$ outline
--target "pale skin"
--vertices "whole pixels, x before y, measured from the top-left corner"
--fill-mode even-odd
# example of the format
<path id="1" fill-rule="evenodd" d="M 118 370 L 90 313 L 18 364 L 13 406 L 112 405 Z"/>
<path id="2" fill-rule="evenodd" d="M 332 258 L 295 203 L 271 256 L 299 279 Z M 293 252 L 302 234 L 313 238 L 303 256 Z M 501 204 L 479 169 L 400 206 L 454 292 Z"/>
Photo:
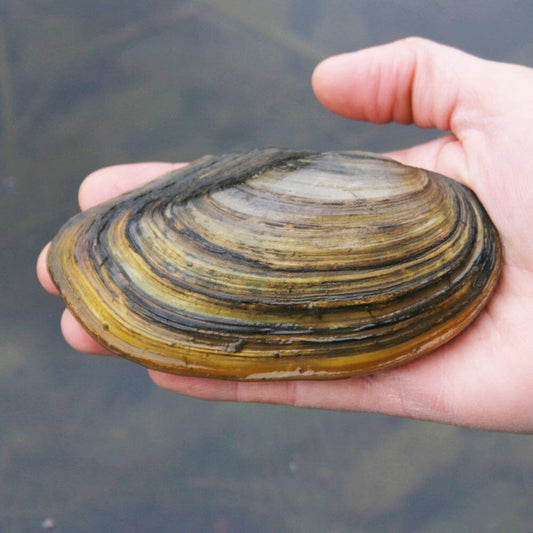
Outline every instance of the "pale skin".
<path id="1" fill-rule="evenodd" d="M 455 339 L 426 357 L 399 368 L 370 376 L 332 381 L 238 382 L 178 376 L 150 370 L 150 377 L 158 386 L 180 394 L 211 400 L 273 403 L 337 410 L 373 412 L 491 430 L 533 433 L 533 134 L 533 69 L 483 60 L 451 48 L 415 37 L 389 44 L 329 58 L 316 67 L 312 81 L 317 98 L 331 111 L 352 119 L 379 123 L 396 122 L 443 130 L 443 136 L 428 143 L 389 154 L 405 163 L 430 169 L 452 177 L 472 188 L 485 206 L 500 233 L 504 249 L 504 261 L 500 282 L 492 299 L 474 323 Z M 80 187 L 79 201 L 82 210 L 143 183 L 179 165 L 159 162 L 115 166 L 99 170 L 88 176 Z M 77 351 L 99 354 L 109 353 L 86 333 L 69 312 L 65 310 L 61 322 L 64 338 Z M 37 269 L 40 282 L 50 293 L 59 294 L 45 269 L 46 247 L 39 257 Z"/>

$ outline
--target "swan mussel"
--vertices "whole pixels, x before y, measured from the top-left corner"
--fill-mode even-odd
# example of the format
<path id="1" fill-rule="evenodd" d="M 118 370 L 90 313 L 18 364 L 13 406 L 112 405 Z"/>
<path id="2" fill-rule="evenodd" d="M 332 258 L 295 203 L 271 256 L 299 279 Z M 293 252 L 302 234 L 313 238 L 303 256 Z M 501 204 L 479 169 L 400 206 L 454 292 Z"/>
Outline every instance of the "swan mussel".
<path id="1" fill-rule="evenodd" d="M 477 316 L 496 286 L 501 264 L 501 245 L 494 226 L 473 192 L 456 181 L 373 154 L 361 152 L 315 153 L 268 149 L 247 153 L 204 157 L 131 192 L 79 214 L 66 223 L 54 239 L 48 257 L 48 268 L 68 308 L 94 338 L 113 352 L 151 368 L 179 374 L 241 380 L 327 379 L 366 374 L 397 366 L 429 352 L 457 335 Z"/>

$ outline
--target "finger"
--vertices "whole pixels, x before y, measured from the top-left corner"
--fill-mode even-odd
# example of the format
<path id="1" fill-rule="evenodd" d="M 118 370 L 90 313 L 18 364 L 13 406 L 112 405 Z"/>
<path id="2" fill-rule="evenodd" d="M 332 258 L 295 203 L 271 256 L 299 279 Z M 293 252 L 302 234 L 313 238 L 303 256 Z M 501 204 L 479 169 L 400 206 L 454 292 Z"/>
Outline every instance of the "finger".
<path id="1" fill-rule="evenodd" d="M 340 410 L 346 409 L 374 412 L 386 412 L 390 414 L 401 414 L 394 393 L 387 382 L 391 372 L 376 375 L 328 381 L 280 381 L 242 382 L 181 376 L 150 370 L 149 374 L 154 383 L 163 389 L 201 399 L 220 401 L 232 401 L 266 403 Z M 368 394 L 372 388 L 372 394 Z"/>
<path id="2" fill-rule="evenodd" d="M 185 165 L 185 163 L 147 162 L 133 164 L 117 165 L 103 168 L 96 171 L 87 176 L 80 186 L 79 193 L 79 203 L 82 210 L 85 210 L 95 205 L 113 198 L 138 186 L 140 186 L 170 171 Z"/>
<path id="3" fill-rule="evenodd" d="M 59 291 L 52 280 L 47 268 L 46 259 L 50 244 L 49 242 L 42 250 L 38 256 L 36 268 L 37 274 L 38 279 L 44 289 L 50 293 L 55 295 L 59 295 Z"/>
<path id="4" fill-rule="evenodd" d="M 269 403 L 296 405 L 291 395 L 291 389 L 297 386 L 299 382 L 290 381 L 284 382 L 241 382 L 195 377 L 191 377 L 169 374 L 150 369 L 149 374 L 154 383 L 160 387 L 169 391 L 201 399 L 219 401 L 235 401 Z"/>
<path id="5" fill-rule="evenodd" d="M 329 381 L 239 382 L 181 376 L 150 370 L 149 374 L 155 384 L 164 389 L 177 393 L 201 399 L 217 401 L 234 401 L 279 404 L 301 407 L 308 407 L 332 410 L 345 410 L 384 413 L 397 416 L 409 416 L 429 420 L 436 420 L 444 415 L 437 405 L 428 407 L 423 388 L 416 386 L 416 381 L 428 374 L 427 361 L 421 360 L 404 367 L 375 375 Z M 414 370 L 415 380 L 410 377 Z"/>
<path id="6" fill-rule="evenodd" d="M 69 311 L 66 309 L 63 313 L 61 320 L 61 328 L 63 336 L 69 345 L 76 350 L 81 352 L 94 354 L 107 355 L 111 354 L 108 350 L 101 345 L 88 334 Z"/>
<path id="7" fill-rule="evenodd" d="M 409 38 L 400 41 L 355 52 L 336 56 L 327 59 L 317 66 L 312 79 L 314 91 L 321 103 L 334 112 L 349 118 L 377 123 L 385 123 L 393 121 L 404 124 L 414 123 L 421 127 L 457 131 L 462 126 L 454 122 L 457 108 L 464 98 L 472 99 L 472 89 L 480 78 L 476 74 L 483 62 L 461 51 L 419 38 Z"/>

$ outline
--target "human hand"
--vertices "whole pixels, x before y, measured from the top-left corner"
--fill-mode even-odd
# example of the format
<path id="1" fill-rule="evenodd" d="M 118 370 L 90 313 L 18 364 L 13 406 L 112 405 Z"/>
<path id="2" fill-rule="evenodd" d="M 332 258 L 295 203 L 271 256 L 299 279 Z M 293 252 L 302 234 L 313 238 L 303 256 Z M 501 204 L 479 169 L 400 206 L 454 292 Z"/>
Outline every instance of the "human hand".
<path id="1" fill-rule="evenodd" d="M 171 375 L 149 370 L 155 384 L 171 391 L 205 399 L 272 403 L 340 410 L 375 412 L 486 429 L 533 433 L 533 334 L 528 330 L 533 314 L 533 142 L 530 131 L 533 114 L 533 70 L 518 66 L 486 61 L 426 40 L 412 38 L 390 44 L 330 58 L 318 66 L 313 76 L 313 86 L 319 100 L 329 109 L 349 118 L 377 123 L 396 122 L 452 132 L 430 142 L 389 155 L 407 164 L 423 167 L 452 177 L 472 188 L 485 206 L 501 235 L 504 251 L 504 263 L 498 288 L 486 307 L 473 324 L 456 338 L 427 356 L 402 367 L 373 375 L 334 381 L 235 382 Z M 80 189 L 80 206 L 84 209 L 149 180 L 172 168 L 171 164 L 148 163 L 101 169 L 87 178 Z M 62 319 L 62 330 L 67 341 L 77 350 L 95 353 L 106 353 L 66 311 Z M 57 294 L 45 266 L 46 247 L 38 260 L 38 275 L 45 289 Z"/>

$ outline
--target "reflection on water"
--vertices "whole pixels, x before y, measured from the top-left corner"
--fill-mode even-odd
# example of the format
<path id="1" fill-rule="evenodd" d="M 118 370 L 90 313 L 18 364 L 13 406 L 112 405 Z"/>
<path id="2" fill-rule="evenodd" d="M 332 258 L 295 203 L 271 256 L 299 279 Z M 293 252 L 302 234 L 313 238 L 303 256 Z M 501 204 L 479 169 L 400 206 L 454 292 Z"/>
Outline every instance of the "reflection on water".
<path id="1" fill-rule="evenodd" d="M 495 1 L 430 5 L 426 2 L 389 3 L 304 0 L 281 1 L 209 0 L 140 2 L 4 0 L 0 7 L 0 239 L 2 250 L 0 356 L 0 531 L 35 531 L 54 527 L 58 531 L 374 531 L 527 530 L 531 523 L 533 462 L 529 440 L 518 436 L 492 434 L 370 415 L 317 412 L 276 407 L 206 403 L 165 393 L 152 386 L 144 370 L 121 360 L 76 355 L 63 345 L 58 329 L 60 303 L 42 293 L 33 276 L 36 252 L 75 208 L 76 190 L 82 177 L 98 166 L 137 160 L 189 160 L 205 153 L 269 146 L 319 149 L 356 148 L 379 150 L 407 146 L 437 134 L 403 127 L 378 127 L 351 123 L 329 115 L 316 104 L 309 88 L 309 77 L 316 60 L 327 55 L 419 33 L 491 58 L 531 63 L 531 2 L 515 2 L 511 8 Z"/>

